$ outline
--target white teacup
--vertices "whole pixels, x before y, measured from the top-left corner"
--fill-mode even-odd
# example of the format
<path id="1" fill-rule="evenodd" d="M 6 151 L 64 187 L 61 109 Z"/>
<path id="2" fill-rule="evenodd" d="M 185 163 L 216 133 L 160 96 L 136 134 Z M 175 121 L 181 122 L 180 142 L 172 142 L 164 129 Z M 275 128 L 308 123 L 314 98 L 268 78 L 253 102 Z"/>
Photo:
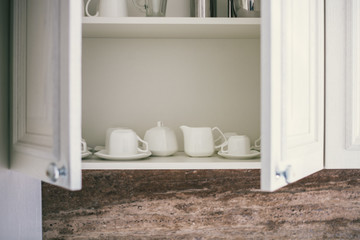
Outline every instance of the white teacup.
<path id="1" fill-rule="evenodd" d="M 139 153 L 149 152 L 148 143 L 142 140 L 134 131 L 130 129 L 120 128 L 111 128 L 107 130 L 106 139 L 106 144 L 105 144 L 108 155 L 118 156 L 122 156 L 135 155 Z M 139 146 L 139 142 L 143 143 L 145 149 L 141 149 Z"/>
<path id="2" fill-rule="evenodd" d="M 84 153 L 88 151 L 87 146 L 87 144 L 84 138 L 83 140 L 82 138 L 81 143 L 81 153 Z"/>
<path id="3" fill-rule="evenodd" d="M 97 13 L 95 15 L 91 15 L 89 12 L 89 5 L 91 1 L 92 0 L 88 0 L 85 7 L 85 11 L 87 16 L 92 17 L 126 17 L 128 16 L 127 7 L 127 1 L 125 0 L 101 0 L 99 1 L 99 5 Z"/>
<path id="4" fill-rule="evenodd" d="M 228 139 L 232 136 L 236 136 L 239 135 L 235 132 L 225 132 L 224 135 L 226 138 L 227 139 Z"/>
<path id="5" fill-rule="evenodd" d="M 232 155 L 245 155 L 250 153 L 250 138 L 245 135 L 238 135 L 236 136 L 230 136 L 228 140 L 228 144 L 224 146 L 221 148 L 221 152 L 226 153 Z M 224 149 L 227 147 L 227 150 Z"/>

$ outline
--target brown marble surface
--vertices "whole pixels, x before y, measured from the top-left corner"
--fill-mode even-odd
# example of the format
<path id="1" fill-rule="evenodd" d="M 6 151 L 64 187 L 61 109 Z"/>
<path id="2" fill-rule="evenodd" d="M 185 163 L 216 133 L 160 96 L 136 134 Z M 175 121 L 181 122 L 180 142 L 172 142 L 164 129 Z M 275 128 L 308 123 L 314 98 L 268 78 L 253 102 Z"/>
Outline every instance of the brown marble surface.
<path id="1" fill-rule="evenodd" d="M 259 192 L 260 182 L 260 170 L 206 170 L 186 171 L 182 170 L 128 171 L 83 171 L 83 190 L 76 192 L 71 192 L 43 183 L 42 189 L 43 219 L 43 239 L 50 239 L 360 239 L 360 170 L 324 170 L 273 193 Z"/>

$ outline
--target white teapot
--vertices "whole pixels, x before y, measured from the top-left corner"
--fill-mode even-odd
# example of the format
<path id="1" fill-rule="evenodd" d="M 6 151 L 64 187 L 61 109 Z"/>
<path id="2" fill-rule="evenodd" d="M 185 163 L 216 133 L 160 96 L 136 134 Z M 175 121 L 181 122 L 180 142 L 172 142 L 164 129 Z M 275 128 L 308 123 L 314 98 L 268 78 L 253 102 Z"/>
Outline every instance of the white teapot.
<path id="1" fill-rule="evenodd" d="M 173 130 L 169 128 L 164 126 L 162 121 L 158 121 L 157 126 L 146 131 L 144 138 L 144 139 L 149 145 L 149 149 L 152 153 L 152 155 L 157 156 L 168 156 L 172 155 L 178 151 L 178 146 L 176 138 L 176 136 Z"/>
<path id="2" fill-rule="evenodd" d="M 194 127 L 182 126 L 180 127 L 183 132 L 184 136 L 184 150 L 186 154 L 192 157 L 207 157 L 213 155 L 215 148 L 219 148 L 222 146 L 227 144 L 226 138 L 220 129 L 217 127 L 212 128 L 208 127 Z M 215 146 L 213 133 L 215 130 L 219 132 L 224 141 L 220 145 Z"/>

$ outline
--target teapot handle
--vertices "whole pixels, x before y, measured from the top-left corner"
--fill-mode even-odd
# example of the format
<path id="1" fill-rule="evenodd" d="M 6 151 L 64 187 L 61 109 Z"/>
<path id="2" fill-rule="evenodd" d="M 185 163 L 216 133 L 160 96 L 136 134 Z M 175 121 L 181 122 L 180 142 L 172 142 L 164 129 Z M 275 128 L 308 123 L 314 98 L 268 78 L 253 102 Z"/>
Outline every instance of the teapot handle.
<path id="1" fill-rule="evenodd" d="M 141 137 L 137 136 L 139 142 L 143 143 L 145 145 L 145 149 L 142 149 L 138 147 L 138 151 L 140 152 L 147 153 L 149 150 L 148 143 L 140 138 Z"/>
<path id="2" fill-rule="evenodd" d="M 220 144 L 215 146 L 215 149 L 222 148 L 228 144 L 228 142 L 225 136 L 222 132 L 218 127 L 213 127 L 215 128 L 212 128 L 213 133 L 216 129 L 220 134 L 221 136 L 224 140 L 224 142 Z"/>
<path id="3" fill-rule="evenodd" d="M 99 13 L 98 9 L 95 15 L 91 15 L 88 11 L 88 7 L 91 1 L 92 0 L 89 0 L 86 4 L 85 9 L 86 15 L 90 17 L 98 17 Z"/>

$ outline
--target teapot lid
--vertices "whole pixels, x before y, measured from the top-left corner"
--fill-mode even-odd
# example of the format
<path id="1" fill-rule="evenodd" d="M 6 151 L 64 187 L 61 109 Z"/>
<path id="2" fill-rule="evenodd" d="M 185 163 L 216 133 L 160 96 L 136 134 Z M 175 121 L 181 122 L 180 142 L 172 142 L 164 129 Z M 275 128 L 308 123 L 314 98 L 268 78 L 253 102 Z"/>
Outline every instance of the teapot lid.
<path id="1" fill-rule="evenodd" d="M 156 126 L 148 130 L 149 131 L 170 131 L 172 130 L 167 127 L 165 126 L 164 125 L 163 121 L 157 121 L 157 122 Z"/>
<path id="2" fill-rule="evenodd" d="M 166 134 L 171 133 L 169 134 L 174 134 L 173 130 L 168 127 L 164 126 L 163 122 L 162 121 L 158 121 L 157 124 L 157 126 L 152 128 L 148 130 L 147 130 L 145 135 L 147 136 L 151 135 L 153 136 L 157 134 L 161 134 L 166 133 Z"/>

